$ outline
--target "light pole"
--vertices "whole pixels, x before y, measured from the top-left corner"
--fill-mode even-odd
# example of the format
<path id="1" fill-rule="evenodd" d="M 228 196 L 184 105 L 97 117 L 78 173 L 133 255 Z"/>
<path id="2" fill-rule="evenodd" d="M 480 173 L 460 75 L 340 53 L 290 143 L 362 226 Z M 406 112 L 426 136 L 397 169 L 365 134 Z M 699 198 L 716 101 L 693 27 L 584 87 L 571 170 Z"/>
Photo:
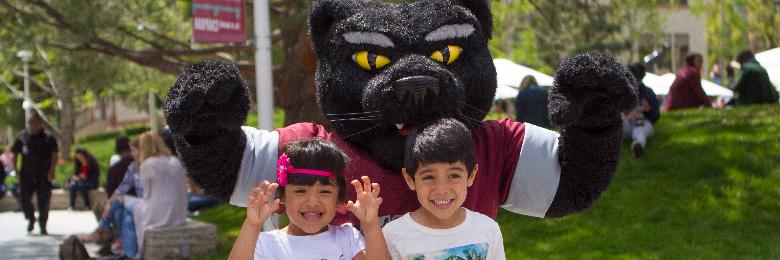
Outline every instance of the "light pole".
<path id="1" fill-rule="evenodd" d="M 29 61 L 32 56 L 32 52 L 28 50 L 22 50 L 17 53 L 18 57 L 22 59 L 24 68 L 24 96 L 23 107 L 25 111 L 25 124 L 29 120 L 32 114 L 32 102 L 30 98 L 29 73 Z"/>
<path id="2" fill-rule="evenodd" d="M 777 10 L 777 14 L 780 14 L 780 0 L 776 0 L 775 1 L 774 0 L 775 6 Z M 778 22 L 778 37 L 780 37 L 780 22 Z M 779 40 L 778 42 L 780 42 Z"/>
<path id="3" fill-rule="evenodd" d="M 273 88 L 271 52 L 270 21 L 268 0 L 254 0 L 254 11 L 255 51 L 255 82 L 257 90 L 256 92 L 257 96 L 258 128 L 265 130 L 273 130 L 274 124 Z"/>

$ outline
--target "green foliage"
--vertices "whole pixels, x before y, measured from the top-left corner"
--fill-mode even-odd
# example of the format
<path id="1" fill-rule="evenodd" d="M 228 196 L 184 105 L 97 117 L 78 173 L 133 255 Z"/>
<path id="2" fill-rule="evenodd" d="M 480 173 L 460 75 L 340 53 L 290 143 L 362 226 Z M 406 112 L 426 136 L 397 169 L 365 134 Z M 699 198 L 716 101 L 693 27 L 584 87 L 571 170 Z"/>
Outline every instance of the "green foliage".
<path id="1" fill-rule="evenodd" d="M 14 129 L 19 130 L 25 127 L 24 116 L 24 111 L 22 108 L 22 100 L 14 98 L 9 91 L 0 91 L 0 125 L 5 126 L 10 126 Z"/>
<path id="2" fill-rule="evenodd" d="M 85 136 L 77 140 L 77 143 L 87 143 L 97 141 L 109 140 L 113 140 L 120 136 L 132 136 L 137 135 L 150 130 L 149 126 L 145 125 L 137 125 L 133 126 L 128 126 L 116 131 L 111 131 L 94 134 Z"/>
<path id="3" fill-rule="evenodd" d="M 275 108 L 274 113 L 274 128 L 281 128 L 285 126 L 284 122 L 285 117 L 285 113 L 283 109 Z M 257 115 L 257 112 L 250 112 L 245 123 L 246 126 L 258 127 Z"/>
<path id="4" fill-rule="evenodd" d="M 772 0 L 714 0 L 710 1 L 694 0 L 691 4 L 691 8 L 694 12 L 706 15 L 707 19 L 706 26 L 706 36 L 708 48 L 707 56 L 712 60 L 719 58 L 726 61 L 733 59 L 738 52 L 746 49 L 750 49 L 756 52 L 774 48 L 780 45 L 780 13 L 776 1 Z"/>
<path id="5" fill-rule="evenodd" d="M 539 59 L 538 54 L 540 51 L 538 47 L 538 41 L 534 29 L 531 25 L 531 20 L 535 11 L 533 5 L 528 1 L 502 1 L 498 2 L 494 2 L 492 6 L 494 23 L 494 34 L 492 39 L 489 43 L 489 47 L 491 52 L 495 58 L 504 58 L 536 68 L 546 73 L 552 73 L 554 68 Z"/>
<path id="6" fill-rule="evenodd" d="M 489 44 L 491 52 L 496 58 L 506 58 L 549 74 L 553 73 L 561 59 L 582 52 L 606 52 L 614 55 L 627 54 L 629 62 L 639 60 L 638 51 L 644 45 L 654 49 L 660 42 L 661 24 L 665 18 L 658 9 L 658 1 L 640 1 L 626 0 L 604 1 L 568 1 L 504 0 L 492 2 L 495 31 L 493 39 Z"/>

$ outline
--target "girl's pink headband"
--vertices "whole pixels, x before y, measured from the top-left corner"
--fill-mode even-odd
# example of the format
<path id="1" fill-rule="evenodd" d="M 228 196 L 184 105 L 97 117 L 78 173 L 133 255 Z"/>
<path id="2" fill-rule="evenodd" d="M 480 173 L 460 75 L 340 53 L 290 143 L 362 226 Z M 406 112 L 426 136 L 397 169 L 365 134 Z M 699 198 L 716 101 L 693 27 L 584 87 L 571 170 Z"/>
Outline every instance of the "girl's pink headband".
<path id="1" fill-rule="evenodd" d="M 277 163 L 277 183 L 281 186 L 287 185 L 287 174 L 304 174 L 321 176 L 328 177 L 337 177 L 334 173 L 327 171 L 318 170 L 310 169 L 297 169 L 293 167 L 287 155 L 283 153 L 280 157 Z"/>

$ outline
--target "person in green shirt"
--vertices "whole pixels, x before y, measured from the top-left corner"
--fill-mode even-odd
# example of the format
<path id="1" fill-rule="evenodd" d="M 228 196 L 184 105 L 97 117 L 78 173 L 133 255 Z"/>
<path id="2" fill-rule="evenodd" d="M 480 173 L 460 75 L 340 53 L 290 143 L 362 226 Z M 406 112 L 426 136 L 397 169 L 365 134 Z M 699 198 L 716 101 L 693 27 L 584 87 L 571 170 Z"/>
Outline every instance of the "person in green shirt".
<path id="1" fill-rule="evenodd" d="M 755 58 L 751 50 L 744 50 L 737 55 L 736 59 L 741 65 L 739 76 L 733 86 L 733 89 L 736 93 L 736 100 L 735 104 L 739 105 L 756 104 L 767 104 L 778 103 L 778 92 L 770 81 L 767 71 L 763 68 Z"/>

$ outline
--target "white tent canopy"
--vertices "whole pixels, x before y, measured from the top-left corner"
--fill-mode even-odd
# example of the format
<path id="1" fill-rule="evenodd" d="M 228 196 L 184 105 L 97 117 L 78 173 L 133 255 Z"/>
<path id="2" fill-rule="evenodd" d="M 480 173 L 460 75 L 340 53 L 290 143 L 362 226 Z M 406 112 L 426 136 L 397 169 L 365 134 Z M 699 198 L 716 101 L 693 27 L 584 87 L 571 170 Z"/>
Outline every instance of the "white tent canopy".
<path id="1" fill-rule="evenodd" d="M 645 76 L 642 81 L 647 87 L 651 88 L 656 95 L 667 95 L 669 91 L 671 85 L 675 78 L 675 74 L 668 73 L 663 76 L 659 76 L 659 75 L 647 72 Z"/>
<path id="2" fill-rule="evenodd" d="M 494 64 L 497 74 L 497 87 L 495 99 L 497 100 L 513 98 L 517 96 L 519 86 L 523 78 L 529 75 L 535 76 L 537 83 L 541 86 L 551 86 L 553 83 L 553 77 L 535 70 L 515 63 L 506 59 L 494 59 Z"/>
<path id="3" fill-rule="evenodd" d="M 646 74 L 642 81 L 643 83 L 654 91 L 656 95 L 660 95 L 664 96 L 667 95 L 672 84 L 676 78 L 676 75 L 671 73 L 667 73 L 663 75 L 659 75 L 651 73 L 646 73 Z M 729 89 L 723 87 L 710 81 L 705 80 L 701 80 L 702 87 L 704 91 L 707 96 L 732 97 L 734 92 Z"/>
<path id="4" fill-rule="evenodd" d="M 755 55 L 756 60 L 766 69 L 769 75 L 770 80 L 778 91 L 780 91 L 780 47 L 772 49 L 757 53 Z"/>

